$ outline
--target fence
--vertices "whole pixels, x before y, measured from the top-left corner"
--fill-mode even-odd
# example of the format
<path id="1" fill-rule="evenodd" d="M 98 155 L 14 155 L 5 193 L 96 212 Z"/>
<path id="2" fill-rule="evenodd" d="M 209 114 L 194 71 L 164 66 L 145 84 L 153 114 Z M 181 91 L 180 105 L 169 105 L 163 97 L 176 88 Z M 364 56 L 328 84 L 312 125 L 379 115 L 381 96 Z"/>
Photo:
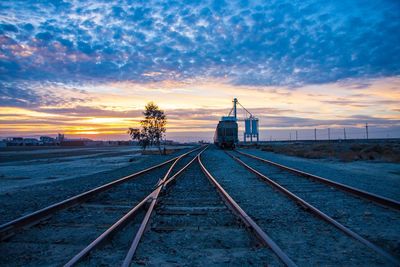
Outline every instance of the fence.
<path id="1" fill-rule="evenodd" d="M 323 140 L 342 140 L 365 139 L 365 140 L 372 139 L 400 138 L 400 126 L 387 127 L 387 128 L 371 126 L 367 124 L 363 127 L 345 127 L 341 128 L 337 127 L 333 128 L 324 128 L 300 129 L 265 129 L 261 130 L 260 139 L 263 141 L 287 141 L 316 140 L 314 141 Z"/>

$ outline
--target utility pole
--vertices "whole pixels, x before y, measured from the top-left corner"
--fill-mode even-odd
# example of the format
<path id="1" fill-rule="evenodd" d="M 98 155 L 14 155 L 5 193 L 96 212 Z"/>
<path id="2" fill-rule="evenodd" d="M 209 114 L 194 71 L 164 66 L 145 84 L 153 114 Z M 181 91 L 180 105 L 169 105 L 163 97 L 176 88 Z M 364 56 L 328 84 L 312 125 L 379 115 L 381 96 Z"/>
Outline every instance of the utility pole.
<path id="1" fill-rule="evenodd" d="M 330 142 L 330 128 L 328 128 L 328 139 Z"/>
<path id="2" fill-rule="evenodd" d="M 290 142 L 291 140 L 291 133 L 290 131 L 289 136 Z"/>
<path id="3" fill-rule="evenodd" d="M 296 141 L 298 141 L 298 131 L 296 129 Z"/>
<path id="4" fill-rule="evenodd" d="M 368 132 L 368 124 L 367 122 L 365 128 L 366 126 L 366 139 L 368 140 L 369 139 Z"/>
<path id="5" fill-rule="evenodd" d="M 316 127 L 314 130 L 314 136 L 315 142 L 317 140 L 316 131 Z"/>
<path id="6" fill-rule="evenodd" d="M 346 129 L 344 127 L 343 131 L 344 129 L 344 140 L 346 140 Z"/>

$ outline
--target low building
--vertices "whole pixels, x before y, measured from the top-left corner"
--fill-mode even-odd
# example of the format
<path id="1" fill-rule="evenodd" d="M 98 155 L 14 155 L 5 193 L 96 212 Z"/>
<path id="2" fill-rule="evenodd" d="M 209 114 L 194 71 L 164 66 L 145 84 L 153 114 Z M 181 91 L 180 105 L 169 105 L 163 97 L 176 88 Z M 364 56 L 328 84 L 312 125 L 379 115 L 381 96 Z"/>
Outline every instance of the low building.
<path id="1" fill-rule="evenodd" d="M 39 140 L 38 140 L 34 138 L 24 138 L 23 141 L 24 145 L 27 146 L 38 146 L 39 144 Z"/>
<path id="2" fill-rule="evenodd" d="M 56 142 L 55 138 L 54 138 L 47 136 L 41 136 L 40 139 L 40 144 L 43 145 L 56 145 L 57 142 Z"/>
<path id="3" fill-rule="evenodd" d="M 23 146 L 24 144 L 23 138 L 21 137 L 9 137 L 5 139 L 5 141 L 8 147 L 9 146 Z"/>

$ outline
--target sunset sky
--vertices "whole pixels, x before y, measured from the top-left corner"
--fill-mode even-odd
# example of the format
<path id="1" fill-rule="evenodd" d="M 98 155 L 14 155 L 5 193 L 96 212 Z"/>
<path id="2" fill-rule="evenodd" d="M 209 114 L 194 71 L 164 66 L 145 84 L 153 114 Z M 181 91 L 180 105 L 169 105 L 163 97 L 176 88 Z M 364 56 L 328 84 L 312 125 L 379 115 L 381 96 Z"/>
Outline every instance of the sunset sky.
<path id="1" fill-rule="evenodd" d="M 128 139 L 126 128 L 138 126 L 145 103 L 153 101 L 165 110 L 168 119 L 167 138 L 184 141 L 201 139 L 210 140 L 219 118 L 229 112 L 234 96 L 260 120 L 261 139 L 287 139 L 297 129 L 301 138 L 313 138 L 313 129 L 318 128 L 320 138 L 326 138 L 326 128 L 331 128 L 333 138 L 342 137 L 343 127 L 348 128 L 348 137 L 363 138 L 365 122 L 370 126 L 371 137 L 400 137 L 400 1 L 319 1 L 315 0 L 293 1 L 289 0 L 265 1 L 162 1 L 90 1 L 28 1 L 3 1 L 0 5 L 0 137 L 54 135 L 60 132 L 71 138 L 84 137 L 99 140 Z"/>

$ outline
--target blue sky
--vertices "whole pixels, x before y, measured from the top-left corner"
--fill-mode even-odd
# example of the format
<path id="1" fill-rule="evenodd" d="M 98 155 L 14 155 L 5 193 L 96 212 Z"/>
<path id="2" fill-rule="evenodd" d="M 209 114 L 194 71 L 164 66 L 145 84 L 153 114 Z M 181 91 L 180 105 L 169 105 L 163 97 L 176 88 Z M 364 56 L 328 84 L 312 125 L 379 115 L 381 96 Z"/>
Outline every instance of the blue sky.
<path id="1" fill-rule="evenodd" d="M 310 126 L 304 121 L 317 120 L 310 127 L 321 127 L 349 125 L 352 117 L 362 116 L 381 127 L 399 126 L 399 110 L 394 107 L 399 103 L 400 47 L 400 1 L 325 1 L 300 1 L 44 1 L 9 1 L 0 3 L 0 105 L 6 118 L 22 109 L 32 112 L 56 115 L 55 121 L 40 121 L 54 132 L 58 116 L 69 116 L 76 127 L 77 119 L 83 125 L 89 117 L 84 111 L 93 110 L 93 115 L 124 119 L 125 114 L 136 114 L 146 104 L 137 101 L 158 100 L 162 107 L 174 114 L 183 109 L 182 113 L 195 117 L 200 121 L 199 125 L 207 124 L 211 132 L 212 121 L 200 109 L 209 109 L 218 116 L 223 115 L 224 107 L 229 107 L 231 98 L 242 92 L 263 92 L 271 98 L 280 96 L 285 103 L 285 94 L 295 95 L 300 99 L 306 99 L 308 94 L 313 94 L 312 100 L 331 107 L 325 111 L 326 119 L 302 114 L 307 104 L 294 102 L 292 108 L 272 103 L 246 99 L 248 108 L 261 109 L 260 114 L 269 113 L 262 125 L 266 128 L 289 128 Z M 332 124 L 337 108 L 344 105 L 357 106 L 341 123 Z M 20 115 L 19 127 L 10 126 L 10 119 L 2 120 L 7 129 L 1 136 L 20 131 L 26 120 Z M 193 125 L 185 127 L 185 121 L 179 122 L 179 116 L 171 125 L 188 132 Z M 187 105 L 173 104 L 173 100 L 163 103 L 163 99 L 175 99 L 182 97 Z M 131 98 L 131 106 L 120 99 Z M 221 93 L 214 96 L 210 88 Z M 75 109 L 75 112 L 65 113 L 66 109 Z M 110 103 L 105 100 L 111 98 L 117 102 Z M 225 102 L 214 98 L 226 97 Z M 87 133 L 99 131 L 88 128 Z M 37 115 L 30 118 L 37 121 Z M 199 97 L 204 98 L 199 105 Z"/>

